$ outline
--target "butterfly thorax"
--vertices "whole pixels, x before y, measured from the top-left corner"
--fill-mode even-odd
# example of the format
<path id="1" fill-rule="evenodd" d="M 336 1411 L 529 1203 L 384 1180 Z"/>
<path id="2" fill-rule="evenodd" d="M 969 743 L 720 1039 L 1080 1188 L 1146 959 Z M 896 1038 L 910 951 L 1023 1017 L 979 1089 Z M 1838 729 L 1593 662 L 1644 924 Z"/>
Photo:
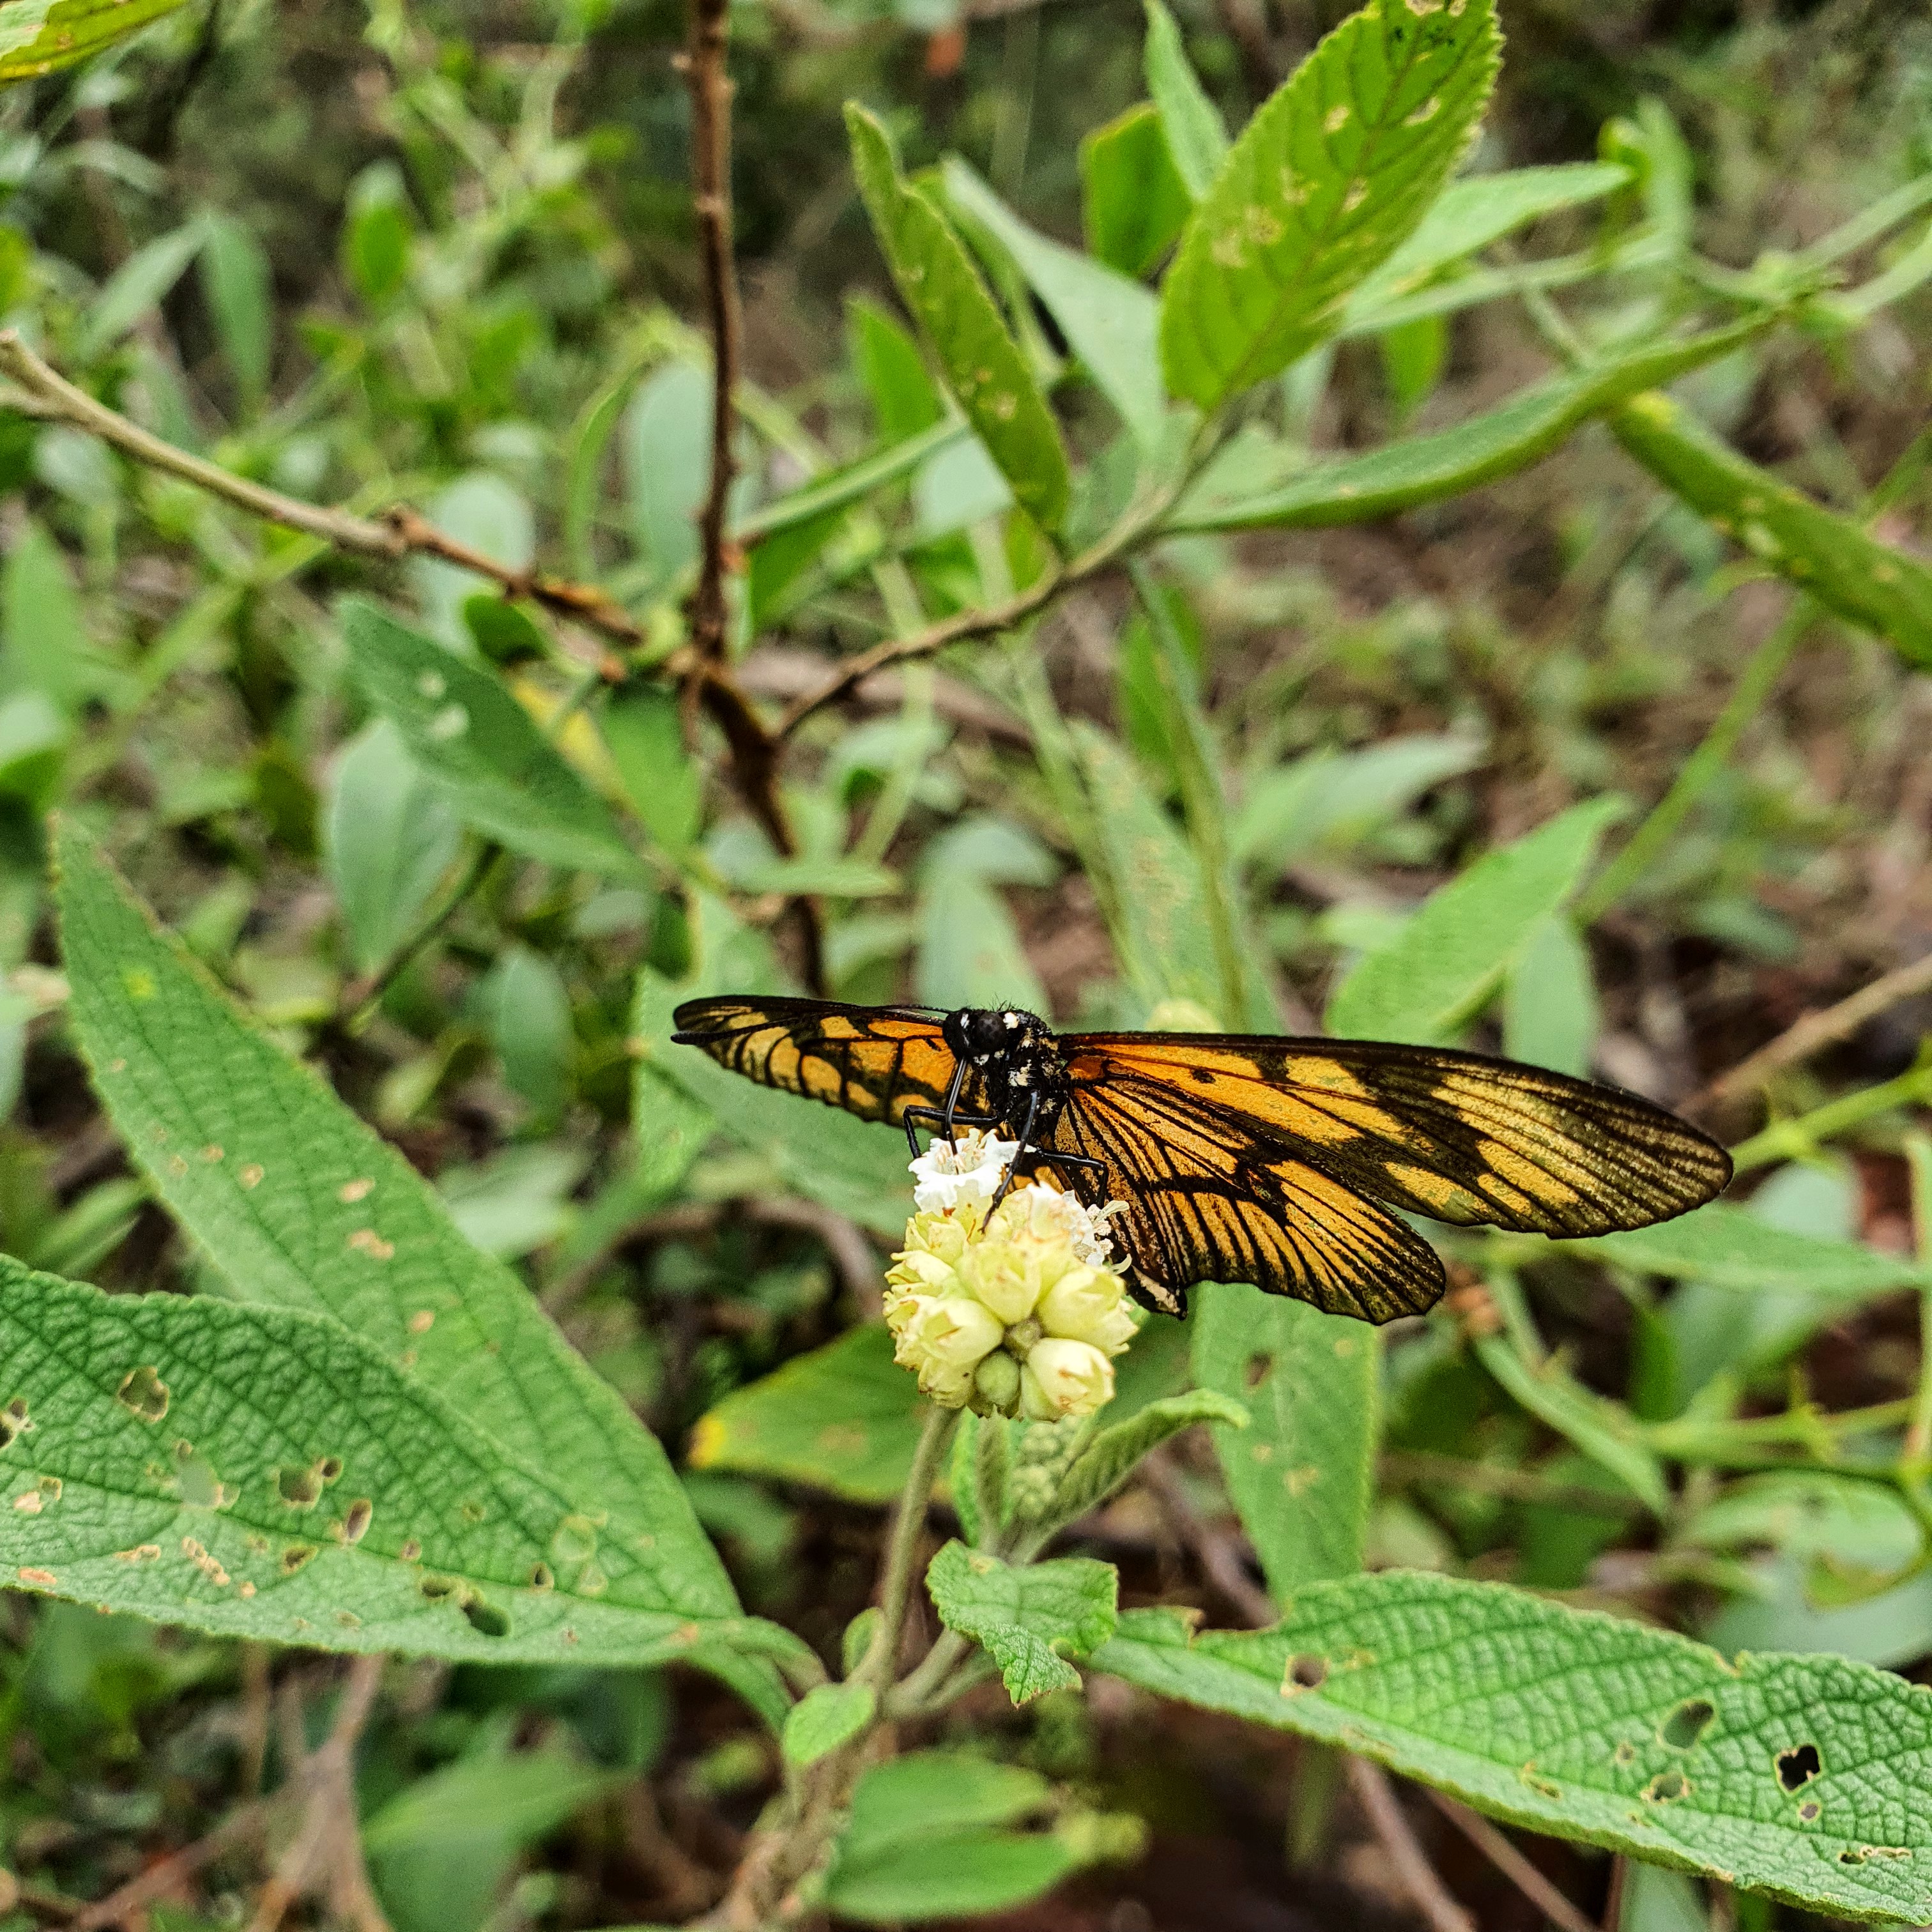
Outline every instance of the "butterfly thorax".
<path id="1" fill-rule="evenodd" d="M 982 1084 L 988 1109 L 1011 1124 L 1025 1116 L 1030 1097 L 1038 1095 L 1035 1136 L 1050 1126 L 1064 1106 L 1069 1090 L 1064 1058 L 1053 1030 L 1038 1016 L 1018 1008 L 967 1009 L 950 1012 L 942 1024 L 946 1043 Z"/>

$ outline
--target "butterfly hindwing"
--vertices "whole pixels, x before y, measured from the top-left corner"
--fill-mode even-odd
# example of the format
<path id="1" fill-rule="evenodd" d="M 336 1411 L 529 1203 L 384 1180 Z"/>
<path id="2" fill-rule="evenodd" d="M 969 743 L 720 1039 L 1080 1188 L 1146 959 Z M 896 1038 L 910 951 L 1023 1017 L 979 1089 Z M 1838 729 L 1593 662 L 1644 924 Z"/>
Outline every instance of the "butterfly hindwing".
<path id="1" fill-rule="evenodd" d="M 800 998 L 746 997 L 704 998 L 682 1004 L 674 1013 L 676 1042 L 697 1046 L 724 1066 L 760 1084 L 836 1105 L 862 1119 L 901 1124 L 908 1106 L 937 1107 L 942 1104 L 957 1063 L 942 1037 L 939 1015 L 910 1007 L 866 1007 Z"/>
<path id="2" fill-rule="evenodd" d="M 1232 1036 L 1113 1034 L 1069 1036 L 1065 1043 L 1076 1103 L 1131 1078 L 1190 1095 L 1265 1142 L 1292 1148 L 1346 1187 L 1385 1204 L 1437 1220 L 1572 1238 L 1652 1224 L 1710 1200 L 1730 1179 L 1730 1158 L 1707 1136 L 1637 1096 L 1526 1066 L 1454 1050 L 1352 1041 Z"/>

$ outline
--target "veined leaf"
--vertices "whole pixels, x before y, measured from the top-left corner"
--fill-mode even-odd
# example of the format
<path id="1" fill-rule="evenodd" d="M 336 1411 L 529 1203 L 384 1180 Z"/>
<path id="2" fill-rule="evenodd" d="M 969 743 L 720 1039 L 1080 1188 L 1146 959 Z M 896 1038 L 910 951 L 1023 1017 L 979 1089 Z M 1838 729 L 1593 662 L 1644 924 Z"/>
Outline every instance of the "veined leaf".
<path id="1" fill-rule="evenodd" d="M 1668 488 L 1759 560 L 1840 616 L 1888 639 L 1910 664 L 1932 667 L 1932 569 L 1916 558 L 1871 538 L 1856 521 L 1819 506 L 1725 445 L 1690 414 L 1664 395 L 1646 394 L 1625 404 L 1610 417 L 1610 426 L 1626 451 Z"/>
<path id="2" fill-rule="evenodd" d="M 1247 1427 L 1250 1412 L 1245 1404 L 1208 1388 L 1150 1400 L 1131 1416 L 1100 1428 L 1072 1462 L 1047 1512 L 1035 1520 L 1035 1534 L 1043 1535 L 1076 1520 L 1105 1500 L 1123 1483 L 1142 1457 L 1175 1435 L 1199 1422 L 1212 1422 L 1234 1430 Z M 1179 1327 L 1151 1335 L 1144 1329 L 1138 1346 L 1151 1346 L 1160 1334 L 1184 1333 Z M 1132 1350 L 1122 1359 L 1124 1375 L 1132 1368 L 1137 1357 Z M 1114 1408 L 1125 1398 L 1117 1396 Z"/>
<path id="3" fill-rule="evenodd" d="M 1554 914 L 1547 916 L 1522 946 L 1508 974 L 1503 1005 L 1504 1049 L 1508 1057 L 1576 1077 L 1587 1078 L 1599 1028 L 1599 1009 L 1588 951 L 1570 916 Z"/>
<path id="4" fill-rule="evenodd" d="M 1216 1284 L 1202 1291 L 1193 1326 L 1192 1358 L 1197 1382 L 1245 1405 L 1251 1420 L 1244 1431 L 1215 1430 L 1215 1441 L 1229 1493 L 1279 1602 L 1303 1582 L 1351 1574 L 1360 1568 L 1378 1443 L 1380 1348 L 1376 1330 L 1244 1285 Z"/>
<path id="5" fill-rule="evenodd" d="M 1145 0 L 1148 27 L 1143 50 L 1143 69 L 1172 164 L 1190 198 L 1196 203 L 1208 195 L 1230 151 L 1228 139 L 1220 112 L 1206 94 L 1187 56 L 1178 26 L 1163 0 Z"/>
<path id="6" fill-rule="evenodd" d="M 1079 162 L 1083 189 L 1083 225 L 1088 247 L 1094 257 L 1124 274 L 1138 278 L 1148 272 L 1181 232 L 1192 200 L 1173 162 L 1159 112 L 1152 104 L 1143 101 L 1085 137 L 1079 147 Z"/>
<path id="7" fill-rule="evenodd" d="M 901 295 L 928 336 L 950 388 L 1020 502 L 1045 530 L 1055 530 L 1065 513 L 1070 485 L 1068 461 L 1058 427 L 990 292 L 960 240 L 927 196 L 902 179 L 890 137 L 882 124 L 862 106 L 849 103 L 845 114 L 859 187 Z"/>
<path id="8" fill-rule="evenodd" d="M 1364 957 L 1332 997 L 1325 1018 L 1330 1031 L 1340 1036 L 1429 1043 L 1446 1041 L 1486 1003 L 1544 919 L 1562 906 L 1586 869 L 1603 830 L 1623 808 L 1619 800 L 1599 799 L 1572 808 L 1542 829 L 1485 856 L 1436 892 L 1407 922 L 1392 945 Z"/>
<path id="9" fill-rule="evenodd" d="M 1833 1656 L 1744 1655 L 1734 1664 L 1706 1647 L 1642 1623 L 1569 1608 L 1521 1590 L 1430 1574 L 1393 1570 L 1304 1587 L 1272 1630 L 1190 1635 L 1184 1618 L 1164 1610 L 1129 1612 L 1093 1664 L 1158 1694 L 1346 1747 L 1510 1822 L 1686 1869 L 1839 1916 L 1922 1922 L 1932 1915 L 1932 1700 L 1902 1678 Z"/>
<path id="10" fill-rule="evenodd" d="M 1191 219 L 1162 289 L 1162 351 L 1168 389 L 1211 412 L 1232 396 L 1283 369 L 1338 327 L 1348 295 L 1413 232 L 1461 156 L 1489 96 L 1500 48 L 1491 0 L 1420 6 L 1415 0 L 1376 0 L 1330 34 L 1291 79 L 1254 116 Z"/>
<path id="11" fill-rule="evenodd" d="M 946 162 L 944 178 L 947 198 L 988 231 L 1007 251 L 1058 325 L 1072 350 L 1144 450 L 1158 449 L 1167 418 L 1158 353 L 1159 304 L 1150 291 L 1106 265 L 1043 236 L 1016 217 L 969 167 L 955 157 Z"/>
<path id="12" fill-rule="evenodd" d="M 182 0 L 9 0 L 0 10 L 0 86 L 33 79 L 83 60 L 174 10 Z"/>
<path id="13" fill-rule="evenodd" d="M 10 1499 L 1 1582 L 214 1632 L 328 1650 L 389 1651 L 501 1662 L 640 1664 L 691 1654 L 703 1641 L 795 1655 L 798 1642 L 777 1627 L 724 1613 L 699 1621 L 664 1603 L 659 1559 L 457 1411 L 447 1400 L 336 1320 L 290 1308 L 163 1294 L 115 1297 L 0 1259 L 0 1381 L 4 1386 L 0 1474 Z"/>
<path id="14" fill-rule="evenodd" d="M 1554 449 L 1578 424 L 1628 399 L 1746 345 L 1768 325 L 1756 318 L 1672 344 L 1648 347 L 1535 384 L 1498 406 L 1447 430 L 1399 440 L 1357 457 L 1319 464 L 1283 474 L 1286 452 L 1270 452 L 1256 462 L 1251 445 L 1232 444 L 1224 460 L 1209 466 L 1178 506 L 1169 526 L 1177 530 L 1203 531 L 1264 526 L 1310 527 L 1366 520 L 1458 494 L 1526 467 Z"/>
<path id="15" fill-rule="evenodd" d="M 1077 1688 L 1081 1680 L 1064 1655 L 1084 1656 L 1112 1634 L 1115 1625 L 1118 1576 L 1111 1564 L 1088 1558 L 1061 1558 L 1014 1567 L 952 1540 L 937 1552 L 927 1572 L 927 1588 L 945 1626 L 976 1640 L 998 1664 L 1009 1696 L 1017 1706 L 1052 1690 Z"/>
<path id="16" fill-rule="evenodd" d="M 608 808 L 544 736 L 536 722 L 497 677 L 358 599 L 345 606 L 343 625 L 353 670 L 373 704 L 394 724 L 419 765 L 467 824 L 514 851 L 558 866 L 634 878 L 644 868 L 624 842 Z"/>
<path id="17" fill-rule="evenodd" d="M 465 1241 L 434 1192 L 403 1157 L 356 1118 L 316 1078 L 248 1024 L 178 946 L 158 932 L 84 836 L 68 824 L 58 836 L 58 902 L 72 1024 L 102 1100 L 135 1162 L 242 1298 L 327 1315 L 523 1457 L 568 1492 L 577 1511 L 608 1514 L 608 1535 L 640 1557 L 666 1611 L 717 1618 L 736 1609 L 729 1582 L 659 1446 L 620 1398 L 565 1342 L 516 1275 Z"/>

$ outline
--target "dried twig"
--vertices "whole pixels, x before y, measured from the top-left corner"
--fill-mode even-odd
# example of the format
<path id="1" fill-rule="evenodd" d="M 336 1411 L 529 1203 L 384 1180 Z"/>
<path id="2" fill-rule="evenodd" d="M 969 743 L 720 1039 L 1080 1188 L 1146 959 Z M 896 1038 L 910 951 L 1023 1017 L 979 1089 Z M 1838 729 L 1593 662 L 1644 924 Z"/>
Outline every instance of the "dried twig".
<path id="1" fill-rule="evenodd" d="M 1864 1024 L 1901 1002 L 1932 989 L 1932 952 L 1886 974 L 1833 1006 L 1803 1016 L 1784 1032 L 1706 1086 L 1683 1105 L 1692 1111 L 1710 1108 L 1740 1097 L 1764 1085 L 1772 1076 L 1848 1037 Z"/>
<path id="2" fill-rule="evenodd" d="M 1429 1798 L 1523 1894 L 1544 1917 L 1564 1932 L 1598 1932 L 1594 1922 L 1582 1912 L 1518 1850 L 1504 1834 L 1479 1814 L 1437 1791 L 1424 1787 Z"/>
<path id="3" fill-rule="evenodd" d="M 1370 1761 L 1350 1754 L 1343 1760 L 1352 1788 L 1412 1903 L 1435 1932 L 1476 1932 L 1475 1921 L 1447 1891 L 1409 1826 L 1384 1772 Z"/>
<path id="4" fill-rule="evenodd" d="M 201 1838 L 144 1870 L 106 1898 L 83 1908 L 69 1921 L 70 1932 L 101 1932 L 102 1928 L 133 1924 L 152 1903 L 172 1892 L 200 1869 L 261 1830 L 269 1808 L 268 1801 L 257 1801 L 242 1806 Z"/>

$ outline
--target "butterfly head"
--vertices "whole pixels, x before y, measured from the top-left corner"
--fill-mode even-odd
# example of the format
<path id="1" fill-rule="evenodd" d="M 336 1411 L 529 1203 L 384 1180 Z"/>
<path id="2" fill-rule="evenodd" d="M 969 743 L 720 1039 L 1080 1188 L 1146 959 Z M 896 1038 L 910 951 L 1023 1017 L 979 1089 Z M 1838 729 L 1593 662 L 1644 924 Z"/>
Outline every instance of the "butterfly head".
<path id="1" fill-rule="evenodd" d="M 1003 1097 L 1013 1090 L 1041 1086 L 1060 1061 L 1053 1031 L 1037 1016 L 1017 1008 L 960 1009 L 948 1016 L 943 1025 L 945 1040 L 956 1055 L 984 1078 L 990 1090 Z"/>

